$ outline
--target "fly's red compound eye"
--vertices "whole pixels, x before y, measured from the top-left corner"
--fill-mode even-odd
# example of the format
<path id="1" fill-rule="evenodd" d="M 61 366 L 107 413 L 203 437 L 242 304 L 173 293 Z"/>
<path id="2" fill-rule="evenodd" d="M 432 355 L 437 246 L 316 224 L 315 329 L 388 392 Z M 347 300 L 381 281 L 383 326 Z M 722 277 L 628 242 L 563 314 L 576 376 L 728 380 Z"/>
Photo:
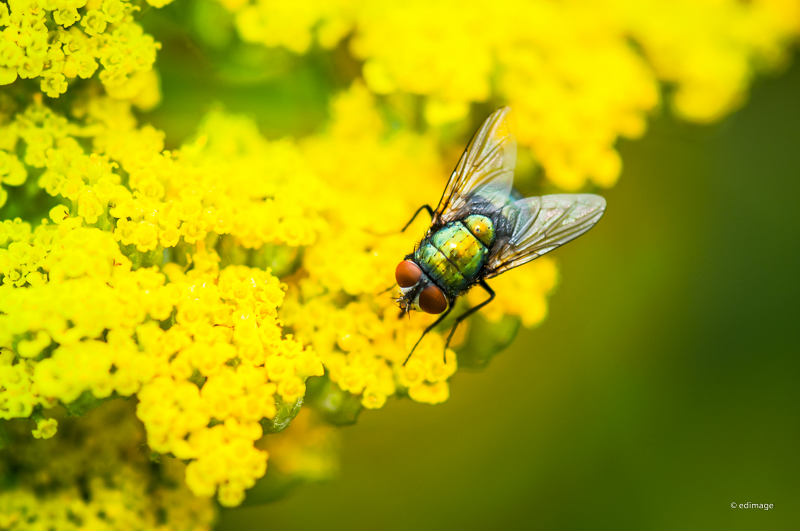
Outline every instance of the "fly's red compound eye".
<path id="1" fill-rule="evenodd" d="M 424 312 L 432 314 L 441 314 L 447 307 L 447 299 L 439 288 L 434 285 L 428 285 L 422 292 L 419 297 L 419 306 Z"/>
<path id="2" fill-rule="evenodd" d="M 418 283 L 422 275 L 421 269 L 413 262 L 406 260 L 399 264 L 396 269 L 396 280 L 398 285 L 403 288 L 412 287 Z"/>

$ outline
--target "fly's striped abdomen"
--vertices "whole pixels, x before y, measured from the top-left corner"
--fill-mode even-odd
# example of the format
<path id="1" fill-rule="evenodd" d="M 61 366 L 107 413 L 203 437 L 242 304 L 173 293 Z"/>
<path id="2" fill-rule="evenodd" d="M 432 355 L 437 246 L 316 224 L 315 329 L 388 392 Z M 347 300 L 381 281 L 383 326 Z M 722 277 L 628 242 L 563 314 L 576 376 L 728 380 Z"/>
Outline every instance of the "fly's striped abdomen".
<path id="1" fill-rule="evenodd" d="M 421 244 L 415 255 L 415 259 L 420 266 L 432 279 L 435 283 L 451 293 L 457 293 L 467 288 L 475 279 L 483 266 L 488 254 L 488 249 L 462 222 L 456 221 L 446 225 Z"/>

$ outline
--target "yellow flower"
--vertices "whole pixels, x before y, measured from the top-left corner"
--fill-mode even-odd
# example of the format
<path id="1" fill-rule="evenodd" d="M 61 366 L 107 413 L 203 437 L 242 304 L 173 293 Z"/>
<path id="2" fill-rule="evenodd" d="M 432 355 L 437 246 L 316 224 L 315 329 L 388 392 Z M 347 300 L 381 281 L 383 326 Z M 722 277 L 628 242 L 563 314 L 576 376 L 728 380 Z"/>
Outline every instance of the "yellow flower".
<path id="1" fill-rule="evenodd" d="M 104 14 L 98 10 L 95 9 L 87 11 L 80 24 L 84 27 L 87 35 L 94 35 L 102 33 L 105 31 L 108 22 L 105 18 Z"/>
<path id="2" fill-rule="evenodd" d="M 409 396 L 419 402 L 435 404 L 445 401 L 449 398 L 449 389 L 445 382 L 438 382 L 433 384 L 428 384 L 422 383 L 409 388 Z"/>
<path id="3" fill-rule="evenodd" d="M 40 439 L 38 438 L 47 439 L 52 438 L 56 432 L 56 427 L 58 423 L 55 419 L 49 418 L 51 419 L 44 419 L 37 422 L 37 427 L 32 433 L 35 438 Z"/>
<path id="4" fill-rule="evenodd" d="M 5 21 L 1 25 L 6 27 L 0 40 L 0 84 L 11 84 L 18 78 L 41 78 L 40 85 L 42 91 L 53 99 L 65 93 L 68 87 L 65 79 L 79 76 L 85 79 L 93 76 L 101 64 L 100 80 L 109 87 L 121 87 L 140 73 L 150 72 L 155 60 L 155 53 L 161 47 L 134 22 L 131 13 L 139 8 L 127 0 L 94 1 L 87 7 L 87 2 L 35 2 L 21 1 L 4 4 L 0 19 Z M 148 82 L 146 94 L 140 86 L 141 99 L 136 103 L 152 109 L 160 93 L 152 90 L 153 84 Z M 57 26 L 50 32 L 44 20 L 51 16 Z M 160 7 L 168 3 L 162 0 L 150 3 Z"/>
<path id="5" fill-rule="evenodd" d="M 91 191 L 81 192 L 78 198 L 78 215 L 82 216 L 88 224 L 92 224 L 96 223 L 98 219 L 104 212 L 104 205 L 101 203 L 96 194 Z"/>
<path id="6" fill-rule="evenodd" d="M 61 94 L 65 93 L 67 89 L 67 85 L 64 74 L 57 73 L 43 78 L 42 77 L 41 86 L 42 91 L 52 98 L 56 98 Z"/>
<path id="7" fill-rule="evenodd" d="M 0 182 L 6 185 L 15 186 L 19 186 L 24 183 L 27 177 L 27 172 L 22 162 L 18 159 L 16 155 L 9 154 L 4 151 L 0 151 Z"/>
<path id="8" fill-rule="evenodd" d="M 277 390 L 283 400 L 290 403 L 294 403 L 305 394 L 305 385 L 301 379 L 295 376 L 291 376 L 283 379 L 279 382 Z"/>
<path id="9" fill-rule="evenodd" d="M 67 28 L 80 19 L 80 16 L 75 8 L 66 7 L 64 8 L 53 11 L 53 18 L 56 23 L 61 25 Z"/>

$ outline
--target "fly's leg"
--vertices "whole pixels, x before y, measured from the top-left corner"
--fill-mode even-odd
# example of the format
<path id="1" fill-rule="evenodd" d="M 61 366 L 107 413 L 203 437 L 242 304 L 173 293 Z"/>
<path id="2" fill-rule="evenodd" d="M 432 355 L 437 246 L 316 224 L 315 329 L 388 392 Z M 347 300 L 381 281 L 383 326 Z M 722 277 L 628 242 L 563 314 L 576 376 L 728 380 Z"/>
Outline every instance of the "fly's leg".
<path id="1" fill-rule="evenodd" d="M 415 344 L 411 351 L 402 365 L 405 366 L 408 361 L 419 344 L 424 337 L 445 319 L 452 309 L 452 303 L 445 312 L 433 323 L 426 328 L 423 333 Z"/>
<path id="2" fill-rule="evenodd" d="M 432 208 L 427 204 L 420 207 L 414 214 L 407 224 L 401 229 L 401 233 L 405 231 L 413 222 L 419 213 L 423 210 L 427 211 L 432 220 L 434 215 Z"/>
<path id="3" fill-rule="evenodd" d="M 429 214 L 432 220 L 434 214 L 433 209 L 427 204 L 422 206 L 417 210 L 409 221 L 398 233 L 403 233 L 414 221 L 421 211 L 425 210 Z M 383 233 L 378 233 L 367 230 L 365 231 L 369 233 L 378 236 L 387 236 L 392 234 L 396 234 L 395 232 Z"/>
<path id="4" fill-rule="evenodd" d="M 488 304 L 495 298 L 495 293 L 484 280 L 480 280 L 479 285 L 489 294 L 489 298 L 478 305 L 466 311 L 454 320 L 455 322 L 450 332 L 446 341 L 444 355 L 444 360 L 446 364 L 446 352 L 452 338 L 459 324 L 468 317 Z"/>
<path id="5" fill-rule="evenodd" d="M 378 295 L 382 295 L 388 292 L 394 288 L 397 284 L 395 282 L 394 284 L 377 294 Z"/>
<path id="6" fill-rule="evenodd" d="M 414 214 L 407 224 L 401 229 L 400 233 L 403 233 L 413 222 L 420 212 L 424 210 L 427 211 L 431 218 L 433 218 L 433 209 L 427 204 L 420 207 Z M 391 286 L 377 295 L 381 295 L 391 290 L 396 284 L 396 283 Z M 371 233 L 380 236 L 385 236 L 393 233 L 383 233 L 385 234 Z"/>

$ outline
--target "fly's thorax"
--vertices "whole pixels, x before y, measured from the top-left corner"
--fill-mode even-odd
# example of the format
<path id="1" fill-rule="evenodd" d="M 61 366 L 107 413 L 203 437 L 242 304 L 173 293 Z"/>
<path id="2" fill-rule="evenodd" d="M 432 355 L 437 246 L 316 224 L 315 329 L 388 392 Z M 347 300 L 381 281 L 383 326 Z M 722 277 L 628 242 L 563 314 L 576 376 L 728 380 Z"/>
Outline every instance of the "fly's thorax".
<path id="1" fill-rule="evenodd" d="M 453 296 L 468 288 L 477 278 L 485 262 L 488 252 L 487 246 L 473 234 L 464 223 L 458 221 L 447 224 L 421 243 L 415 254 L 415 259 L 420 266 L 431 279 Z M 486 219 L 484 227 L 492 227 L 491 220 L 482 216 L 475 216 Z"/>
<path id="2" fill-rule="evenodd" d="M 463 220 L 463 223 L 476 238 L 488 248 L 491 248 L 496 238 L 494 223 L 489 217 L 478 214 L 474 214 L 467 217 Z"/>
<path id="3" fill-rule="evenodd" d="M 444 253 L 435 246 L 431 238 L 423 241 L 415 253 L 415 260 L 426 274 L 433 282 L 442 287 L 449 292 L 457 292 L 465 288 L 467 283 L 464 277 L 454 264 L 449 261 Z"/>

